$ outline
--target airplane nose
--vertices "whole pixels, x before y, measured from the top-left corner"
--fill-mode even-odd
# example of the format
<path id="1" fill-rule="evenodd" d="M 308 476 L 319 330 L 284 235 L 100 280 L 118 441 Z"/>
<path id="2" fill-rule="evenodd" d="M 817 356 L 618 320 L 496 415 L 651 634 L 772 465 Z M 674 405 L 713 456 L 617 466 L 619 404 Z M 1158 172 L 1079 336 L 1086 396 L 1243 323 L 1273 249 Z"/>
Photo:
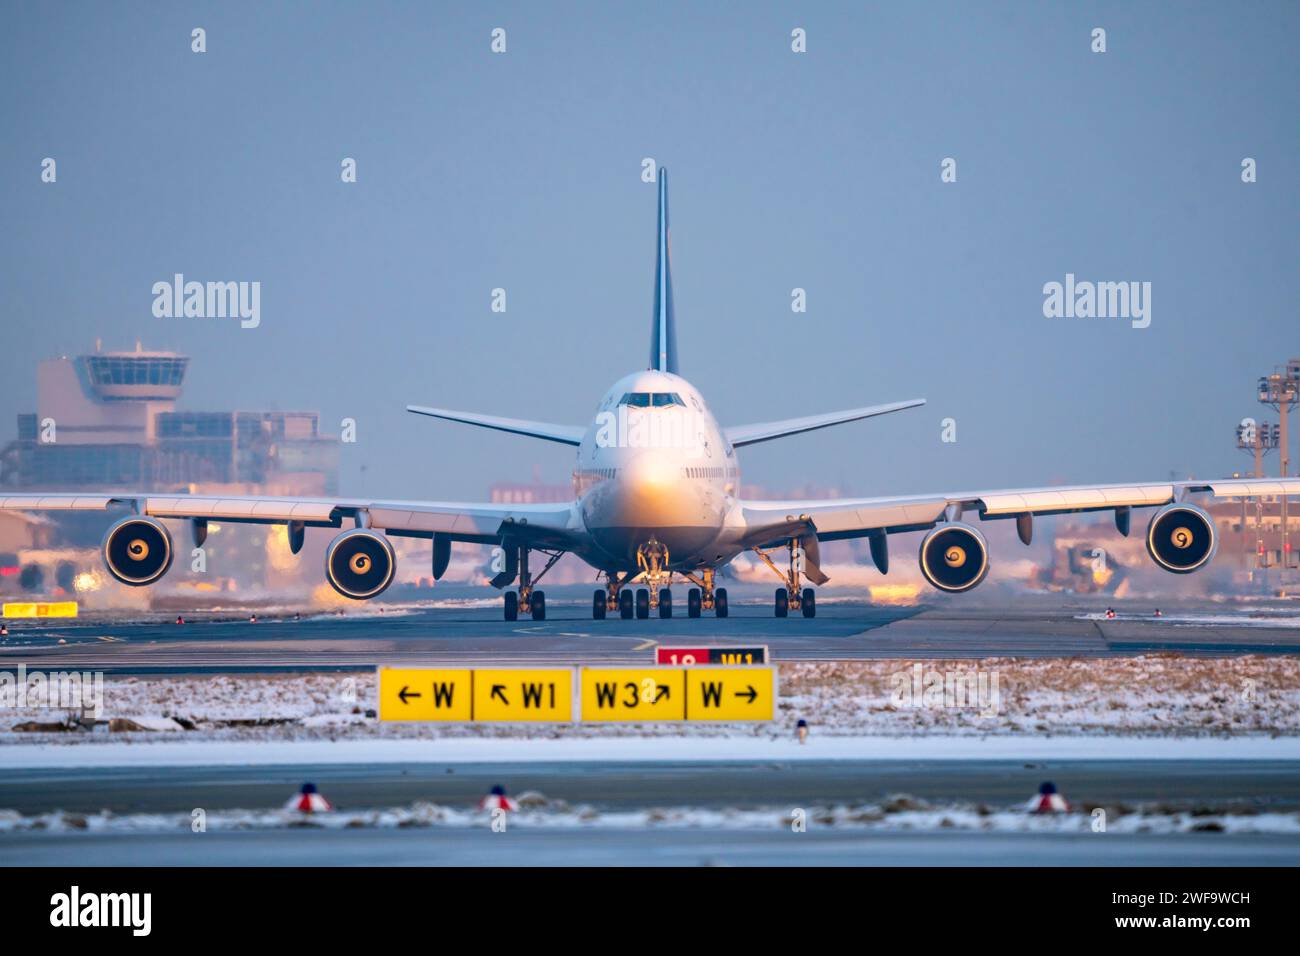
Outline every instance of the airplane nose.
<path id="1" fill-rule="evenodd" d="M 621 471 L 620 477 L 627 483 L 630 491 L 639 496 L 654 497 L 675 491 L 680 477 L 680 470 L 661 456 L 649 454 L 642 454 L 632 459 Z"/>
<path id="2" fill-rule="evenodd" d="M 611 501 L 618 516 L 618 522 L 627 526 L 643 527 L 711 524 L 713 517 L 699 490 L 684 478 L 680 465 L 662 455 L 646 453 L 632 458 L 619 468 Z"/>
<path id="3" fill-rule="evenodd" d="M 686 477 L 681 463 L 661 454 L 646 452 L 619 464 L 615 478 L 599 484 L 584 506 L 584 521 L 604 551 L 628 561 L 634 560 L 638 547 L 653 537 L 667 547 L 675 560 L 681 560 L 709 546 L 722 524 L 722 511 L 707 487 Z"/>
<path id="4" fill-rule="evenodd" d="M 619 468 L 611 497 L 621 523 L 634 526 L 643 526 L 677 522 L 689 495 L 683 494 L 678 470 L 657 456 L 643 454 L 631 459 Z"/>

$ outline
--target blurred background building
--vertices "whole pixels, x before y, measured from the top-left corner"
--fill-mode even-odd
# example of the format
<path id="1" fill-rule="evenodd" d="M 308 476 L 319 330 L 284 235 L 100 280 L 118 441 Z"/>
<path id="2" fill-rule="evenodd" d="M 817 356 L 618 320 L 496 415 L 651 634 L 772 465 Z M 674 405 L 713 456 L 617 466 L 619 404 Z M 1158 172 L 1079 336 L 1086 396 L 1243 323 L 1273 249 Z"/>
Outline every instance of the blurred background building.
<path id="1" fill-rule="evenodd" d="M 45 360 L 38 364 L 35 410 L 17 415 L 17 437 L 0 449 L 0 491 L 80 491 L 290 495 L 317 496 L 337 494 L 339 443 L 335 436 L 322 434 L 316 411 L 193 411 L 177 409 L 191 358 L 172 352 L 146 350 L 138 343 L 133 351 L 103 351 L 98 343 L 94 352 Z M 105 583 L 96 548 L 108 524 L 99 512 L 54 513 L 0 515 L 0 590 L 53 593 L 100 589 Z M 251 533 L 246 528 L 238 535 L 214 536 L 206 543 L 208 570 L 190 585 L 223 593 L 273 586 L 301 562 L 275 561 L 273 532 L 264 548 L 265 529 Z M 178 557 L 163 587 L 186 587 L 188 550 L 178 534 Z"/>
<path id="2" fill-rule="evenodd" d="M 97 345 L 93 353 L 42 361 L 37 368 L 36 410 L 17 415 L 17 437 L 0 450 L 0 492 L 32 490 L 331 496 L 338 493 L 339 439 L 322 433 L 316 411 L 178 411 L 190 357 L 167 351 L 104 351 Z M 77 595 L 90 603 L 167 606 L 302 600 L 308 593 L 316 603 L 339 601 L 324 583 L 320 561 L 331 532 L 312 532 L 301 555 L 291 555 L 284 528 L 211 524 L 205 548 L 206 570 L 194 572 L 185 527 L 173 522 L 178 551 L 173 570 L 158 588 L 132 589 L 113 584 L 101 567 L 98 546 L 109 521 L 100 512 L 0 513 L 0 594 Z M 1300 589 L 1295 539 L 1300 535 L 1299 507 L 1279 497 L 1229 499 L 1208 506 L 1221 538 L 1213 565 L 1197 575 L 1172 576 L 1154 567 L 1143 547 L 1147 517 L 1137 514 L 1128 539 L 1118 534 L 1109 515 L 1064 516 L 1039 522 L 1033 547 L 1019 545 L 1008 521 L 983 524 L 994 551 L 993 569 L 982 593 L 993 596 L 996 587 L 1082 594 L 1135 595 L 1277 594 Z M 920 535 L 898 535 L 889 542 L 895 558 L 887 579 L 875 572 L 864 539 L 827 544 L 822 555 L 832 585 L 873 600 L 911 603 L 928 598 L 913 557 Z M 1236 428 L 1237 446 L 1252 459 L 1251 468 L 1234 476 L 1290 473 L 1288 415 L 1300 397 L 1300 359 L 1293 359 L 1258 380 L 1255 400 L 1277 412 L 1277 422 L 1240 418 Z M 390 596 L 399 599 L 429 598 L 433 589 L 430 545 L 418 539 L 398 539 L 399 579 Z M 570 501 L 571 483 L 545 483 L 534 467 L 531 481 L 496 482 L 486 492 L 492 502 L 534 503 Z M 483 585 L 491 575 L 489 547 L 458 546 L 443 585 Z M 844 489 L 810 484 L 794 490 L 744 486 L 743 497 L 828 498 L 850 493 Z M 730 581 L 776 587 L 767 570 L 743 555 L 723 572 Z M 593 582 L 593 570 L 570 556 L 547 577 L 551 585 Z"/>
<path id="3" fill-rule="evenodd" d="M 89 487 L 136 491 L 185 492 L 196 486 L 235 493 L 231 486 L 285 487 L 284 493 L 334 494 L 337 490 L 338 443 L 334 437 L 321 435 L 316 412 L 248 411 L 193 412 L 176 410 L 190 359 L 177 353 L 145 351 L 139 345 L 132 352 L 102 352 L 40 361 L 37 370 L 36 411 L 17 415 L 17 437 L 0 451 L 0 486 L 12 489 L 77 490 Z"/>

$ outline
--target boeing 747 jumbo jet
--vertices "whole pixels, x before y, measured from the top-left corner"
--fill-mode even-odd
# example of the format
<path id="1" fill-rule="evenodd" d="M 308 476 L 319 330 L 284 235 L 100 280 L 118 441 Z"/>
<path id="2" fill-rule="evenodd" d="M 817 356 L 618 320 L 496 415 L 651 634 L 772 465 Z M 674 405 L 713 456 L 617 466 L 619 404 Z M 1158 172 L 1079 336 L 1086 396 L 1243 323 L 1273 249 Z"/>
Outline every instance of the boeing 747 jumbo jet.
<path id="1" fill-rule="evenodd" d="M 715 585 L 716 571 L 744 551 L 754 551 L 781 581 L 774 598 L 775 615 L 815 615 L 815 588 L 829 579 L 820 567 L 819 543 L 866 536 L 876 569 L 888 573 L 890 534 L 925 530 L 918 557 L 924 579 L 943 593 L 967 592 L 984 580 L 990 565 L 986 539 L 967 516 L 983 521 L 1013 519 L 1022 542 L 1030 543 L 1034 516 L 1112 510 L 1117 530 L 1128 535 L 1133 508 L 1157 508 L 1146 529 L 1146 548 L 1157 566 L 1177 574 L 1204 568 L 1217 550 L 1215 523 L 1193 498 L 1300 494 L 1300 479 L 1188 481 L 1022 489 L 827 500 L 746 500 L 740 497 L 739 448 L 919 406 L 917 399 L 780 421 L 727 427 L 718 425 L 699 391 L 679 374 L 671 278 L 666 169 L 659 172 L 654 309 L 648 368 L 623 377 L 606 392 L 587 426 L 553 424 L 411 405 L 413 413 L 576 447 L 574 498 L 570 503 L 521 505 L 327 498 L 241 497 L 138 493 L 28 494 L 0 497 L 0 510 L 116 510 L 125 513 L 106 531 L 101 550 L 109 573 L 124 585 L 145 586 L 161 580 L 173 562 L 173 540 L 164 519 L 188 521 L 196 548 L 205 541 L 209 521 L 286 524 L 292 552 L 301 551 L 306 528 L 343 528 L 326 549 L 325 576 L 337 592 L 356 601 L 377 597 L 392 583 L 397 567 L 390 536 L 432 539 L 432 577 L 444 576 L 454 543 L 498 545 L 499 571 L 489 583 L 504 592 L 505 619 L 545 619 L 545 595 L 536 586 L 563 553 L 573 553 L 596 570 L 605 583 L 593 593 L 593 617 L 616 611 L 623 619 L 673 615 L 673 580 L 688 582 L 686 614 L 728 616 L 727 591 Z M 529 565 L 532 551 L 546 557 L 536 574 Z"/>

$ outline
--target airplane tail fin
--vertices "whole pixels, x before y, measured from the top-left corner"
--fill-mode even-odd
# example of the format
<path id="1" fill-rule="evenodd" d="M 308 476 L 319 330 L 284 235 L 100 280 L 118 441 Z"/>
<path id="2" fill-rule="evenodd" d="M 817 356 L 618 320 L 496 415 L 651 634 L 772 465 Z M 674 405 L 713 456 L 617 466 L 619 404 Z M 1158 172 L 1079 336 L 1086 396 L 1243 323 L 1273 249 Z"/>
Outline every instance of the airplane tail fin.
<path id="1" fill-rule="evenodd" d="M 671 250 L 668 209 L 668 177 L 666 167 L 658 170 L 658 228 L 657 235 L 653 325 L 650 352 L 650 368 L 679 375 L 670 266 Z"/>

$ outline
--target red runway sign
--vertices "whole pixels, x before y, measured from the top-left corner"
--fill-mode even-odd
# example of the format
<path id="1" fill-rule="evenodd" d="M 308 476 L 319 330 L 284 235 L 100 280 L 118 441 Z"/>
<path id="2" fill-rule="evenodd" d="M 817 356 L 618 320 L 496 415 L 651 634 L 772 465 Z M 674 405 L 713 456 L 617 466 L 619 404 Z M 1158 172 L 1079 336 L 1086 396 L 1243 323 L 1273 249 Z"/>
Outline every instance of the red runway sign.
<path id="1" fill-rule="evenodd" d="M 766 664 L 768 660 L 768 649 L 766 645 L 740 647 L 656 647 L 656 663 L 662 665 L 681 666 L 704 665 L 753 665 Z"/>

